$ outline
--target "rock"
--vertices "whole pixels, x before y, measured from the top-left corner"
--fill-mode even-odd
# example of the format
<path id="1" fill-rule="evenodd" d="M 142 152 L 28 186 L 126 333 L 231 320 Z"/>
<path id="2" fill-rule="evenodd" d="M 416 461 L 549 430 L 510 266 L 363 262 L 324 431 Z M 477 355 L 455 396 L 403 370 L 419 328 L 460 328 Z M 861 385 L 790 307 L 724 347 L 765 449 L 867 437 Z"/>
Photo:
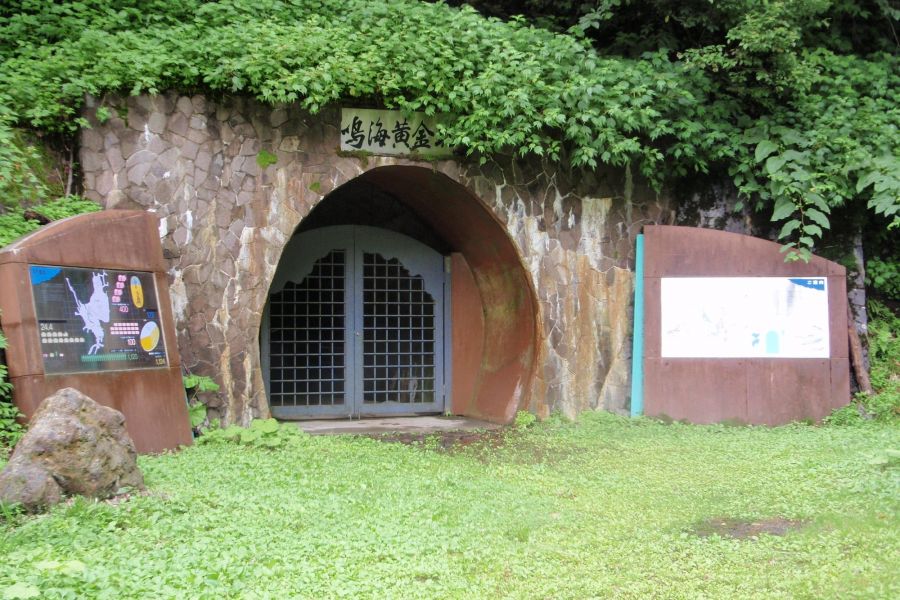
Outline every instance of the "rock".
<path id="1" fill-rule="evenodd" d="M 28 510 L 32 511 L 61 502 L 64 496 L 64 491 L 48 471 L 40 465 L 23 461 L 21 465 L 14 465 L 11 460 L 0 475 L 0 502 L 11 504 L 21 504 Z"/>
<path id="2" fill-rule="evenodd" d="M 96 498 L 104 498 L 114 495 L 122 488 L 143 489 L 143 476 L 137 465 L 135 447 L 125 428 L 123 415 L 119 411 L 100 405 L 76 389 L 65 388 L 46 398 L 34 414 L 28 431 L 17 445 L 7 465 L 0 474 L 0 502 L 22 504 L 27 510 L 35 511 L 60 502 L 65 495 L 76 494 Z"/>

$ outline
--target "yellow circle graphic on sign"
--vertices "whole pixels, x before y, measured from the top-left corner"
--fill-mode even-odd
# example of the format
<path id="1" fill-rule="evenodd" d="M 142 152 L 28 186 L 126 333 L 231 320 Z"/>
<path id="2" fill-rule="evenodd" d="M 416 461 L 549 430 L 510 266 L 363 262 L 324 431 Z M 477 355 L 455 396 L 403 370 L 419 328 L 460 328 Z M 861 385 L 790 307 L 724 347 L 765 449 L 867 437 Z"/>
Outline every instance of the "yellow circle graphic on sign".
<path id="1" fill-rule="evenodd" d="M 160 339 L 160 331 L 159 327 L 156 323 L 151 321 L 146 323 L 143 327 L 140 334 L 140 340 L 141 346 L 145 351 L 150 352 L 156 348 Z"/>
<path id="2" fill-rule="evenodd" d="M 142 308 L 144 304 L 144 298 L 142 286 L 140 279 L 136 276 L 132 276 L 130 282 L 130 287 L 133 304 L 137 308 Z"/>

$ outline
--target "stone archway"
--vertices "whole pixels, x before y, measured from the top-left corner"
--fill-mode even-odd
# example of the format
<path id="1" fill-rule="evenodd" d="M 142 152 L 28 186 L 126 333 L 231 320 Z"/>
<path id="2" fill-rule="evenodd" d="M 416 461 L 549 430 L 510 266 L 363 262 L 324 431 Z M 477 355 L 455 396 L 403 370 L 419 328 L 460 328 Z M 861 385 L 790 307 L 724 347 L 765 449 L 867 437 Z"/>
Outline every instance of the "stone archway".
<path id="1" fill-rule="evenodd" d="M 527 398 L 537 351 L 536 337 L 537 327 L 536 304 L 531 282 L 513 243 L 502 225 L 482 203 L 462 185 L 449 177 L 432 169 L 409 165 L 392 165 L 373 168 L 340 186 L 324 197 L 307 219 L 314 220 L 313 214 L 320 214 L 336 196 L 345 198 L 355 190 L 373 190 L 394 199 L 419 223 L 435 238 L 450 261 L 452 368 L 448 374 L 452 390 L 451 401 L 447 408 L 453 413 L 507 422 Z M 302 218 L 298 226 L 301 230 L 305 222 Z M 353 223 L 351 218 L 340 223 Z"/>

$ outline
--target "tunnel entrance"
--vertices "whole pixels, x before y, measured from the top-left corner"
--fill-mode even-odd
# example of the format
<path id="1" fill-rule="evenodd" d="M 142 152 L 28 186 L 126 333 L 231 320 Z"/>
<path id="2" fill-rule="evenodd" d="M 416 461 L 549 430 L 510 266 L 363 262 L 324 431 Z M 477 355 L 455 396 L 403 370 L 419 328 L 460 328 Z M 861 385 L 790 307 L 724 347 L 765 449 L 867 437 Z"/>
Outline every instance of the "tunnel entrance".
<path id="1" fill-rule="evenodd" d="M 282 252 L 269 292 L 260 333 L 260 350 L 264 384 L 272 416 L 283 419 L 446 413 L 505 423 L 530 399 L 536 353 L 537 306 L 531 281 L 503 224 L 469 189 L 433 169 L 415 166 L 388 166 L 371 169 L 333 190 L 303 219 Z"/>
<path id="2" fill-rule="evenodd" d="M 403 234 L 372 227 L 352 225 L 323 227 L 298 234 L 287 247 L 271 290 L 262 350 L 271 412 L 276 418 L 333 417 L 356 417 L 443 412 L 446 403 L 444 330 L 449 327 L 446 311 L 444 257 L 433 249 Z"/>

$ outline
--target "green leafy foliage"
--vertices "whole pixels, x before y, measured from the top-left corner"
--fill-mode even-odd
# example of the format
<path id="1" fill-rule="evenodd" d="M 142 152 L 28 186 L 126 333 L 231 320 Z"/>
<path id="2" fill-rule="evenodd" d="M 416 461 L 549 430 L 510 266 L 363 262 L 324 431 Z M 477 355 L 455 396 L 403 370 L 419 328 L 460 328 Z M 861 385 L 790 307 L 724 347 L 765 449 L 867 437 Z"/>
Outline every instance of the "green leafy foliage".
<path id="1" fill-rule="evenodd" d="M 204 423 L 207 417 L 207 406 L 198 402 L 188 405 L 188 411 L 189 419 L 192 429 L 199 427 Z"/>
<path id="2" fill-rule="evenodd" d="M 5 448 L 12 448 L 24 434 L 25 428 L 17 421 L 22 415 L 13 403 L 11 398 L 12 386 L 7 379 L 8 373 L 7 366 L 0 361 L 0 453 Z M 0 328 L 0 353 L 8 347 L 8 342 Z"/>
<path id="3" fill-rule="evenodd" d="M 898 470 L 889 451 L 900 449 L 898 428 L 875 423 L 853 428 L 688 426 L 590 413 L 573 423 L 552 417 L 496 445 L 468 446 L 439 451 L 351 436 L 297 436 L 276 451 L 239 442 L 199 443 L 176 454 L 138 457 L 149 492 L 120 502 L 71 501 L 44 514 L 0 521 L 0 598 L 7 589 L 36 588 L 42 598 L 461 598 L 808 598 L 890 598 L 898 596 L 896 523 Z M 695 524 L 715 518 L 749 520 L 781 518 L 803 523 L 780 536 L 764 534 L 738 539 L 725 535 L 697 536 Z"/>
<path id="4" fill-rule="evenodd" d="M 198 399 L 198 394 L 217 391 L 221 388 L 211 377 L 202 375 L 193 374 L 183 375 L 183 386 L 187 392 L 188 411 L 191 427 L 195 430 L 203 424 L 207 418 L 207 406 Z"/>
<path id="5" fill-rule="evenodd" d="M 285 423 L 281 424 L 274 419 L 254 419 L 247 428 L 234 425 L 221 429 L 215 429 L 208 432 L 197 441 L 201 444 L 234 444 L 271 449 L 280 449 L 301 443 L 301 437 L 306 436 L 295 424 Z"/>
<path id="6" fill-rule="evenodd" d="M 772 221 L 784 221 L 780 237 L 792 237 L 800 248 L 809 248 L 830 225 L 829 216 L 832 208 L 856 203 L 882 218 L 893 228 L 900 224 L 900 151 L 897 140 L 900 129 L 900 109 L 895 99 L 900 80 L 898 66 L 893 56 L 879 62 L 817 50 L 806 55 L 804 64 L 808 69 L 808 89 L 795 92 L 792 104 L 774 107 L 771 113 L 760 117 L 741 135 L 746 146 L 739 164 L 731 166 L 732 174 L 742 193 L 757 199 L 757 207 L 773 206 Z M 753 146 L 752 161 L 747 159 Z"/>
<path id="7" fill-rule="evenodd" d="M 448 115 L 438 129 L 446 143 L 482 160 L 497 152 L 536 156 L 584 167 L 632 165 L 655 185 L 725 166 L 741 192 L 780 223 L 791 257 L 803 258 L 828 225 L 831 208 L 851 203 L 896 223 L 900 215 L 898 171 L 900 109 L 895 100 L 900 81 L 894 26 L 898 12 L 881 1 L 865 4 L 824 0 L 673 2 L 669 0 L 603 0 L 597 3 L 488 0 L 477 5 L 503 17 L 522 11 L 555 31 L 531 26 L 523 17 L 503 21 L 484 17 L 472 9 L 406 0 L 322 0 L 314 2 L 281 0 L 57 2 L 36 0 L 0 10 L 0 83 L 8 122 L 53 130 L 72 130 L 85 125 L 78 112 L 86 93 L 102 99 L 107 92 L 157 93 L 171 88 L 248 95 L 269 103 L 296 103 L 313 113 L 336 102 Z"/>
<path id="8" fill-rule="evenodd" d="M 900 424 L 900 317 L 886 306 L 876 301 L 869 301 L 868 306 L 869 316 L 868 331 L 870 371 L 870 379 L 875 393 L 871 395 L 860 393 L 855 396 L 856 403 L 834 411 L 828 418 L 829 423 L 835 425 L 857 425 L 869 420 L 873 420 L 887 423 Z"/>
<path id="9" fill-rule="evenodd" d="M 876 257 L 866 260 L 866 284 L 872 288 L 879 294 L 885 298 L 900 302 L 900 262 L 889 258 L 886 260 Z"/>
<path id="10" fill-rule="evenodd" d="M 211 392 L 219 391 L 220 387 L 211 377 L 195 374 L 183 375 L 183 385 L 186 390 L 190 390 L 193 396 L 198 393 Z"/>
<path id="11" fill-rule="evenodd" d="M 0 205 L 11 206 L 17 205 L 23 201 L 38 201 L 44 199 L 48 194 L 46 185 L 38 178 L 33 169 L 34 164 L 40 162 L 41 158 L 33 147 L 24 143 L 19 132 L 11 127 L 0 118 Z"/>
<path id="12" fill-rule="evenodd" d="M 513 426 L 516 430 L 523 431 L 532 426 L 537 421 L 537 417 L 532 413 L 528 411 L 518 411 L 513 422 Z"/>
<path id="13" fill-rule="evenodd" d="M 256 162 L 261 169 L 264 169 L 272 165 L 277 163 L 277 157 L 276 155 L 265 150 L 261 150 L 258 154 L 256 158 Z"/>
<path id="14" fill-rule="evenodd" d="M 870 323 L 868 328 L 870 371 L 871 382 L 877 394 L 871 400 L 872 406 L 871 410 L 877 419 L 899 421 L 900 417 L 900 317 L 889 308 L 877 302 L 869 302 Z"/>
<path id="15" fill-rule="evenodd" d="M 8 397 L 0 398 L 0 451 L 13 448 L 25 433 L 25 427 L 18 422 L 18 419 L 22 417 L 21 413 Z"/>
<path id="16" fill-rule="evenodd" d="M 57 220 L 80 214 L 99 211 L 101 207 L 95 202 L 76 196 L 68 196 L 33 206 L 29 209 L 51 220 Z M 40 228 L 40 222 L 25 218 L 25 208 L 18 207 L 5 213 L 0 213 L 0 248 L 22 236 L 32 232 Z"/>
<path id="17" fill-rule="evenodd" d="M 40 591 L 38 587 L 30 584 L 17 583 L 4 589 L 3 598 L 5 600 L 25 600 L 40 597 Z"/>
<path id="18" fill-rule="evenodd" d="M 13 127 L 17 119 L 16 113 L 12 110 L 10 97 L 0 91 L 0 209 L 17 206 L 23 203 L 33 203 L 43 200 L 52 195 L 53 190 L 47 182 L 45 158 L 37 146 L 28 142 L 22 131 Z"/>

